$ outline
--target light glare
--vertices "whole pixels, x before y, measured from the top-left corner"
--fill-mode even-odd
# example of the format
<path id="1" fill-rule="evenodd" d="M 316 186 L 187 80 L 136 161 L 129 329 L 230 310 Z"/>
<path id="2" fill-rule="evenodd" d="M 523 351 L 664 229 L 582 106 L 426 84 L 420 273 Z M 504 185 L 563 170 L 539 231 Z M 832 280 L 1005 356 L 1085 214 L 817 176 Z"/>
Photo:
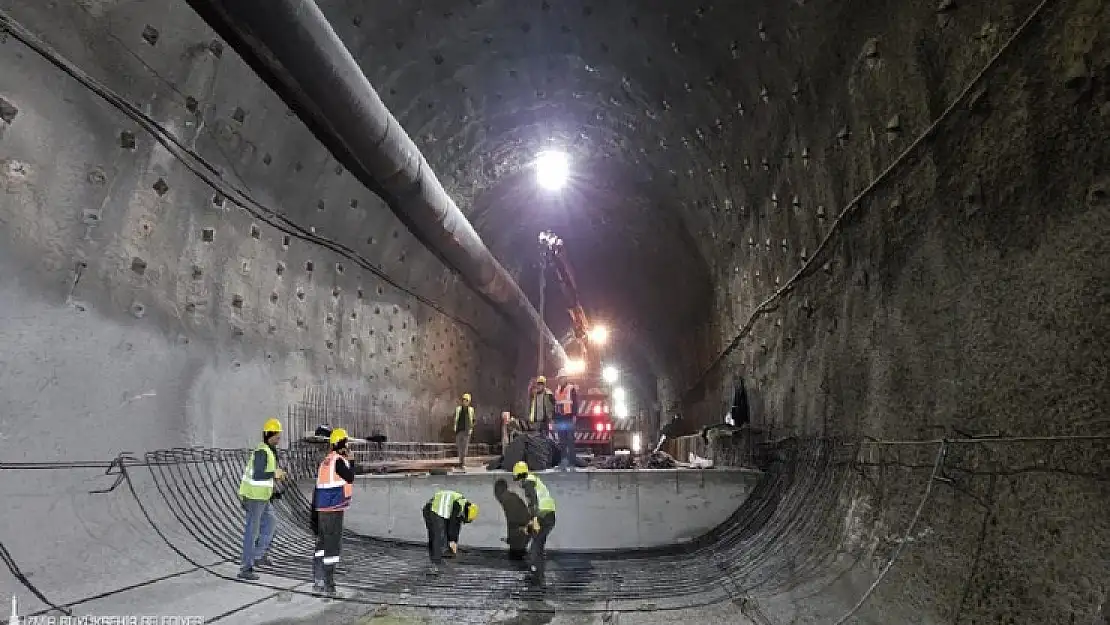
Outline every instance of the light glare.
<path id="1" fill-rule="evenodd" d="M 596 326 L 589 331 L 589 338 L 592 343 L 599 345 L 603 345 L 608 341 L 609 333 L 607 326 Z"/>
<path id="2" fill-rule="evenodd" d="M 535 166 L 537 181 L 540 186 L 549 190 L 557 190 L 563 187 L 569 175 L 569 162 L 565 153 L 554 151 L 547 151 L 539 154 L 536 159 Z"/>
<path id="3" fill-rule="evenodd" d="M 612 395 L 615 401 L 620 402 L 624 402 L 626 395 L 626 390 L 622 387 L 618 387 L 613 389 Z"/>
<path id="4" fill-rule="evenodd" d="M 619 373 L 618 369 L 614 366 L 608 366 L 604 368 L 602 375 L 603 375 L 603 379 L 606 383 L 611 384 L 615 383 L 619 378 Z"/>

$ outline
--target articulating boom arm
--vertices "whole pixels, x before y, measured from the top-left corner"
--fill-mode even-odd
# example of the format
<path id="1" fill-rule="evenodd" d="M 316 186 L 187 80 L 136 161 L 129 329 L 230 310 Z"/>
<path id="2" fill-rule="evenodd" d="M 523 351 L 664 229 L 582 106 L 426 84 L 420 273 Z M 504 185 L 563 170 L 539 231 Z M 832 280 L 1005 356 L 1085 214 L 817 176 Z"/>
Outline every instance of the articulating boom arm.
<path id="1" fill-rule="evenodd" d="M 549 231 L 540 234 L 540 241 L 543 253 L 548 262 L 553 268 L 560 287 L 569 304 L 568 312 L 571 318 L 575 338 L 585 344 L 590 328 L 589 320 L 580 302 L 576 283 L 572 269 L 564 254 L 563 240 Z"/>

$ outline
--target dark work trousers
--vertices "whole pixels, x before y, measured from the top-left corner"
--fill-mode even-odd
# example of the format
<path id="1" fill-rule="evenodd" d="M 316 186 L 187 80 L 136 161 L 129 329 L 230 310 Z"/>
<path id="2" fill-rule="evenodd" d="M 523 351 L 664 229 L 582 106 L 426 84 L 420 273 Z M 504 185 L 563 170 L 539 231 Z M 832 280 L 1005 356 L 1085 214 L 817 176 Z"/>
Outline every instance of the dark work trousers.
<path id="1" fill-rule="evenodd" d="M 573 418 L 557 418 L 554 422 L 554 427 L 556 431 L 561 453 L 561 459 L 560 466 L 564 468 L 577 468 L 577 463 L 575 445 L 575 423 Z"/>
<path id="2" fill-rule="evenodd" d="M 555 525 L 555 512 L 542 513 L 537 517 L 540 525 L 539 533 L 533 536 L 529 548 L 529 567 L 534 581 L 542 582 L 544 578 L 545 566 L 545 550 L 548 537 Z"/>
<path id="3" fill-rule="evenodd" d="M 429 555 L 432 563 L 437 565 L 442 564 L 444 550 L 446 546 L 446 520 L 433 512 L 430 501 L 423 509 L 423 516 L 425 521 L 428 534 L 428 543 Z"/>
<path id="4" fill-rule="evenodd" d="M 314 557 L 314 581 L 317 586 L 322 585 L 329 588 L 334 588 L 334 570 L 339 561 L 344 512 L 340 511 L 335 512 L 318 512 L 318 529 Z"/>

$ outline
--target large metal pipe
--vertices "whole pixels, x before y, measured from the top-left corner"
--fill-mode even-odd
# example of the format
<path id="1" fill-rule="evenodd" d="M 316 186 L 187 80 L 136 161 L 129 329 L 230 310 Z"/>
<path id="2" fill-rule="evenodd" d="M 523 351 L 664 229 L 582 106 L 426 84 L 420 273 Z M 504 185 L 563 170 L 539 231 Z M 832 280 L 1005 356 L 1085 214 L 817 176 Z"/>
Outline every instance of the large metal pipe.
<path id="1" fill-rule="evenodd" d="M 537 327 L 561 359 L 566 352 L 516 282 L 485 246 L 476 231 L 442 186 L 419 149 L 388 110 L 356 62 L 313 0 L 187 0 L 191 6 L 252 68 L 284 100 L 313 133 L 350 172 L 380 197 L 425 246 L 457 273 L 485 299 L 525 331 Z"/>

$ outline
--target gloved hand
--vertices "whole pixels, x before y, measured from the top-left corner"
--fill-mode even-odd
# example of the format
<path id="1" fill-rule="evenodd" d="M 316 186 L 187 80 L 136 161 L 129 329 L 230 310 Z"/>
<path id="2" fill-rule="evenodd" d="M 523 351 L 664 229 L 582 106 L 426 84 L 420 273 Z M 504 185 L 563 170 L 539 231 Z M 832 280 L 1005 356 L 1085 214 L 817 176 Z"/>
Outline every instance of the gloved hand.
<path id="1" fill-rule="evenodd" d="M 450 542 L 449 544 L 449 548 L 452 556 L 453 556 L 457 555 L 458 551 L 458 546 L 456 542 Z"/>
<path id="2" fill-rule="evenodd" d="M 284 480 L 286 476 L 286 473 L 281 468 L 277 468 L 274 475 L 275 479 L 280 480 Z"/>
<path id="3" fill-rule="evenodd" d="M 526 527 L 529 534 L 538 534 L 540 530 L 540 526 L 538 518 L 533 517 Z"/>

